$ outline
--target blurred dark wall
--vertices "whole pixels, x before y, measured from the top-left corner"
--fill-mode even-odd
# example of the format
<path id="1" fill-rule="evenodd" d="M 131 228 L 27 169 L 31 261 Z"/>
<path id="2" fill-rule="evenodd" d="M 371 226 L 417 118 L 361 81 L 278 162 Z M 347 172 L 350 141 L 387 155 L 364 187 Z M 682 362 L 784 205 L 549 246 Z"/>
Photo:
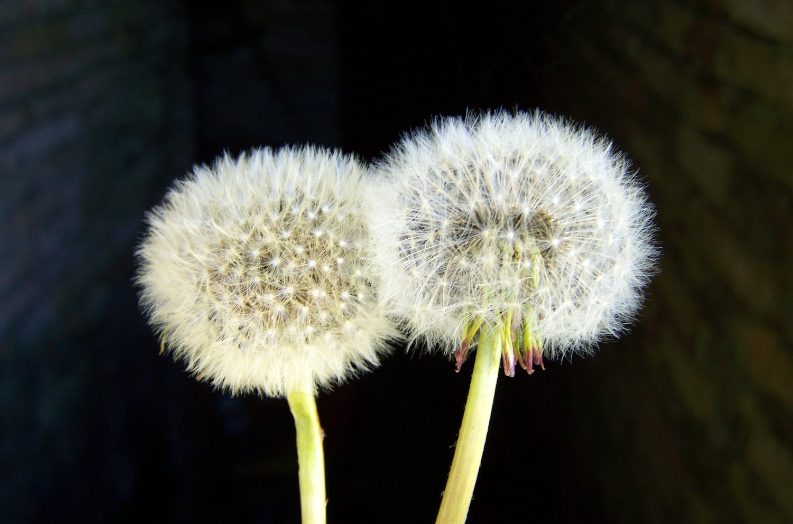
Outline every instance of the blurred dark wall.
<path id="1" fill-rule="evenodd" d="M 253 147 L 264 146 L 279 147 L 285 145 L 309 143 L 331 148 L 339 146 L 340 81 L 338 37 L 338 8 L 335 1 L 316 0 L 279 2 L 246 0 L 219 2 L 212 0 L 186 1 L 192 54 L 191 69 L 194 90 L 198 156 L 201 162 L 208 162 L 224 151 L 236 155 Z"/>
<path id="2" fill-rule="evenodd" d="M 793 266 L 793 3 L 772 1 L 745 2 L 725 1 L 580 2 L 544 43 L 559 59 L 546 66 L 565 80 L 543 86 L 549 107 L 605 130 L 632 158 L 647 181 L 657 208 L 663 254 L 660 273 L 650 289 L 648 303 L 633 333 L 589 362 L 580 381 L 572 383 L 578 431 L 594 445 L 591 460 L 598 470 L 597 483 L 614 522 L 793 522 L 793 298 L 789 268 Z"/>
<path id="3" fill-rule="evenodd" d="M 186 429 L 191 401 L 176 374 L 134 342 L 151 338 L 137 311 L 130 286 L 132 246 L 139 231 L 142 210 L 151 205 L 172 173 L 188 169 L 194 150 L 194 123 L 183 6 L 176 1 L 3 1 L 0 9 L 0 274 L 0 519 L 7 522 L 106 521 L 127 512 L 128 502 L 149 487 L 151 500 L 170 499 L 165 515 L 185 515 L 190 481 L 177 484 L 169 494 L 160 483 L 196 469 L 187 459 L 198 438 Z"/>
<path id="4" fill-rule="evenodd" d="M 160 350 L 136 305 L 133 252 L 145 211 L 158 201 L 171 180 L 226 150 L 235 155 L 254 146 L 313 143 L 376 160 L 402 134 L 436 116 L 490 108 L 545 109 L 600 128 L 634 159 L 658 208 L 663 261 L 638 324 L 621 342 L 605 344 L 596 357 L 549 364 L 545 372 L 499 380 L 491 428 L 469 522 L 783 522 L 793 520 L 793 302 L 790 291 L 793 174 L 788 161 L 793 147 L 793 12 L 788 2 L 711 0 L 525 3 L 500 0 L 469 8 L 451 2 L 254 1 L 6 0 L 0 6 L 0 434 L 0 512 L 4 522 L 79 522 L 176 521 L 299 522 L 293 425 L 285 400 L 228 397 L 190 378 Z M 472 365 L 457 374 L 445 359 L 399 348 L 380 369 L 318 398 L 326 446 L 330 522 L 432 522 L 450 464 Z"/>

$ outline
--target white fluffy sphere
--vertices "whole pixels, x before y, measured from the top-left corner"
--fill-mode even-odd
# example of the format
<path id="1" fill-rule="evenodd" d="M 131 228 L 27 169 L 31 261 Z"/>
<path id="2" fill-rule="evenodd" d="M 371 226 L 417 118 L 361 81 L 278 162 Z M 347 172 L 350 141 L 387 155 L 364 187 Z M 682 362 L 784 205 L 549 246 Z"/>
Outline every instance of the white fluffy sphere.
<path id="1" fill-rule="evenodd" d="M 657 251 L 652 241 L 653 210 L 624 157 L 614 151 L 611 143 L 592 132 L 544 114 L 495 112 L 474 117 L 438 119 L 429 129 L 406 137 L 379 166 L 385 180 L 376 205 L 377 254 L 385 278 L 382 296 L 389 309 L 404 319 L 414 339 L 421 337 L 451 353 L 466 348 L 481 323 L 498 326 L 521 358 L 537 361 L 540 355 L 557 356 L 573 350 L 588 351 L 601 337 L 618 335 L 640 306 L 644 288 L 653 270 Z"/>
<path id="2" fill-rule="evenodd" d="M 225 155 L 211 167 L 197 167 L 191 177 L 176 183 L 163 200 L 148 216 L 149 230 L 138 251 L 140 266 L 137 280 L 142 289 L 141 302 L 165 343 L 177 356 L 185 360 L 190 371 L 233 393 L 254 391 L 270 396 L 282 396 L 300 384 L 326 387 L 378 364 L 378 357 L 388 349 L 387 340 L 396 334 L 378 304 L 378 278 L 369 262 L 371 237 L 364 202 L 365 189 L 364 170 L 353 158 L 308 147 L 300 149 L 256 150 L 235 160 Z"/>

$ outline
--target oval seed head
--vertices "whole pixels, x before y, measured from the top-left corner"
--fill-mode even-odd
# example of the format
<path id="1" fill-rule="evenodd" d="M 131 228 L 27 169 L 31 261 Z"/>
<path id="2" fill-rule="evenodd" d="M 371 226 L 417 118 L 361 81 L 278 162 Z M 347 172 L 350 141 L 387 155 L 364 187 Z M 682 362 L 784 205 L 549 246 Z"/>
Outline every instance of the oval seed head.
<path id="1" fill-rule="evenodd" d="M 136 280 L 142 288 L 141 303 L 164 342 L 176 356 L 185 360 L 190 371 L 233 393 L 254 391 L 270 396 L 283 396 L 299 384 L 327 387 L 378 364 L 378 357 L 388 349 L 387 340 L 397 334 L 378 306 L 378 279 L 369 261 L 371 239 L 364 207 L 364 171 L 354 158 L 306 146 L 301 149 L 261 149 L 233 160 L 227 154 L 211 167 L 197 167 L 189 178 L 177 182 L 159 206 L 148 215 L 149 230 L 137 253 L 141 266 Z"/>
<path id="2" fill-rule="evenodd" d="M 653 272 L 657 252 L 652 240 L 654 211 L 624 157 L 614 152 L 611 143 L 593 132 L 543 114 L 495 112 L 465 119 L 449 118 L 436 121 L 429 129 L 406 137 L 379 166 L 387 181 L 378 198 L 376 225 L 379 261 L 386 279 L 381 296 L 392 312 L 404 318 L 413 339 L 423 337 L 457 356 L 458 369 L 481 324 L 492 325 L 503 332 L 505 372 L 513 375 L 516 361 L 531 371 L 533 365 L 542 364 L 542 356 L 562 356 L 574 350 L 589 352 L 599 339 L 620 334 L 640 306 L 644 288 Z"/>

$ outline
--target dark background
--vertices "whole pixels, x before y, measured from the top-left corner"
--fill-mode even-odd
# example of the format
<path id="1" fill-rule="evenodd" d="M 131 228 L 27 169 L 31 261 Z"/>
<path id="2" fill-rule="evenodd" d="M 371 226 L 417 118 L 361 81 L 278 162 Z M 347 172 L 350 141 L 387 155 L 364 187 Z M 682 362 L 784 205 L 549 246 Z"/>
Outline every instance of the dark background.
<path id="1" fill-rule="evenodd" d="M 85 0 L 4 0 L 0 13 L 0 513 L 4 522 L 299 522 L 299 499 L 293 423 L 285 399 L 232 398 L 192 379 L 160 350 L 137 306 L 134 253 L 145 211 L 157 203 L 172 180 L 227 150 L 235 155 L 254 146 L 311 143 L 355 153 L 364 160 L 378 159 L 402 134 L 436 116 L 492 108 L 543 109 L 599 128 L 633 159 L 657 207 L 663 258 L 637 326 L 619 342 L 604 344 L 596 357 L 546 364 L 546 371 L 499 380 L 488 440 L 469 522 L 793 522 L 793 299 L 790 292 L 793 123 L 793 5 L 783 1 L 734 2 L 730 0 L 518 2 L 495 0 L 471 8 L 452 2 Z M 374 372 L 318 397 L 325 438 L 329 522 L 373 523 L 432 522 L 440 502 L 467 393 L 472 361 L 457 375 L 452 363 L 419 347 L 408 353 L 399 348 Z"/>

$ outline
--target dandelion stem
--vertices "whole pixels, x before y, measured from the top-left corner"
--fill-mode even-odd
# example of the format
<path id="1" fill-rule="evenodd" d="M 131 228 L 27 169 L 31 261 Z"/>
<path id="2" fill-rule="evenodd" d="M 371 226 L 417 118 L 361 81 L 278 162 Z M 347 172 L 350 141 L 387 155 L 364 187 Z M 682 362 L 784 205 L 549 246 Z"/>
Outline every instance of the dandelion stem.
<path id="1" fill-rule="evenodd" d="M 495 327 L 482 325 L 469 393 L 457 442 L 455 453 L 436 524 L 461 524 L 465 522 L 479 469 L 486 439 L 498 374 L 501 349 L 501 330 Z"/>
<path id="2" fill-rule="evenodd" d="M 326 506 L 323 441 L 323 435 L 318 416 L 314 394 L 309 387 L 300 387 L 289 392 L 287 398 L 296 425 L 302 521 L 303 524 L 325 524 L 326 520 L 325 510 Z"/>

